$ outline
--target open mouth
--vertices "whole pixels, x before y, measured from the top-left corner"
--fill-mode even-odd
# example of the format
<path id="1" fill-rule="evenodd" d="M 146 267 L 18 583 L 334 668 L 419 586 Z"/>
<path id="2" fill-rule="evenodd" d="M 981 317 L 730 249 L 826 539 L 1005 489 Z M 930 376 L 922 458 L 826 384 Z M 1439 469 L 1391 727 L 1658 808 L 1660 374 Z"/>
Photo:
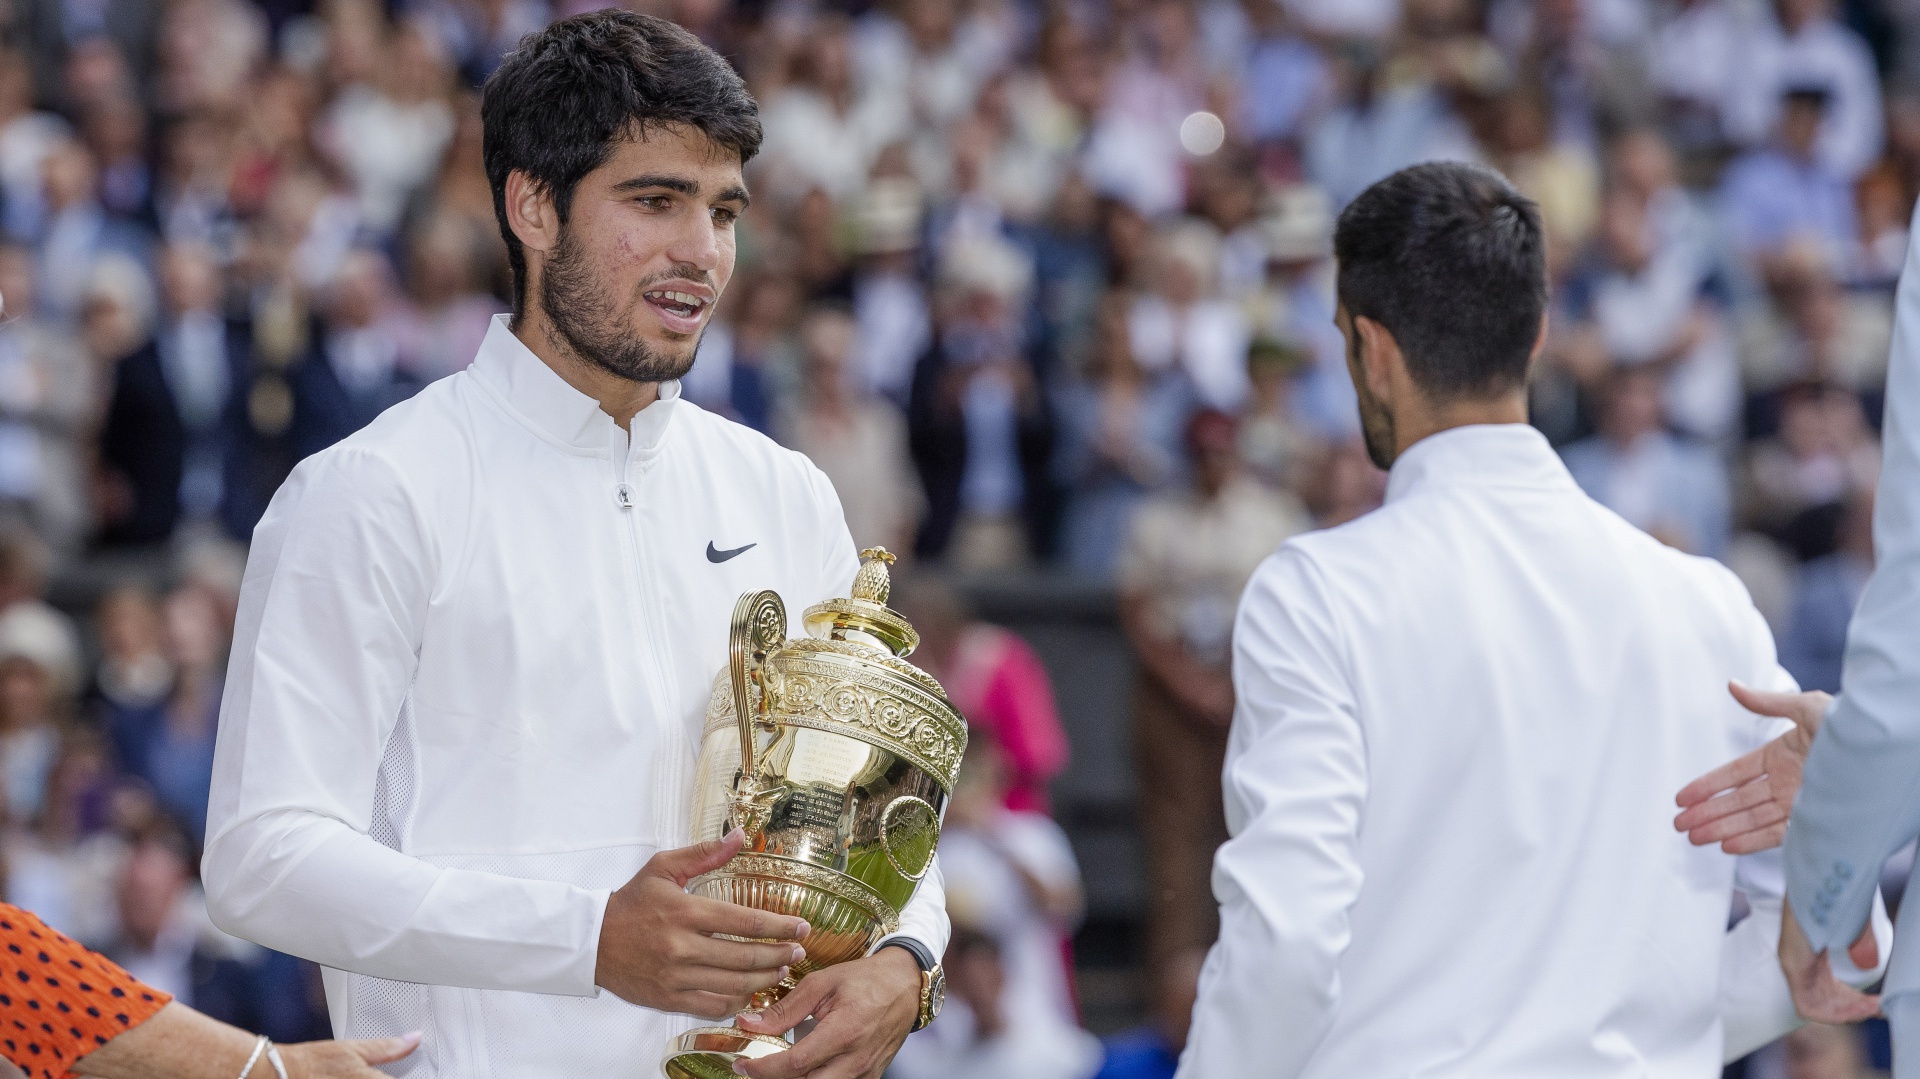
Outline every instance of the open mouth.
<path id="1" fill-rule="evenodd" d="M 668 329 L 680 332 L 693 332 L 698 330 L 704 312 L 712 303 L 707 297 L 690 292 L 668 288 L 662 288 L 643 292 L 643 298 L 660 314 L 662 321 Z"/>

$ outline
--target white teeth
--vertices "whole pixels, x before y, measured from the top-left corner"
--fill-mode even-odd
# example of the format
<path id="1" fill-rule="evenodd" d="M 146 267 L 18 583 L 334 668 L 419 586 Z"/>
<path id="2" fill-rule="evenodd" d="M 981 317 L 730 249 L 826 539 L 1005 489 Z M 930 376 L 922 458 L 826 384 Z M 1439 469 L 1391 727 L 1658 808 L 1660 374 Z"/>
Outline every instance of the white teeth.
<path id="1" fill-rule="evenodd" d="M 656 290 L 646 293 L 650 297 L 656 297 L 674 303 L 686 305 L 697 309 L 704 306 L 705 302 L 703 298 L 688 293 L 666 290 Z"/>

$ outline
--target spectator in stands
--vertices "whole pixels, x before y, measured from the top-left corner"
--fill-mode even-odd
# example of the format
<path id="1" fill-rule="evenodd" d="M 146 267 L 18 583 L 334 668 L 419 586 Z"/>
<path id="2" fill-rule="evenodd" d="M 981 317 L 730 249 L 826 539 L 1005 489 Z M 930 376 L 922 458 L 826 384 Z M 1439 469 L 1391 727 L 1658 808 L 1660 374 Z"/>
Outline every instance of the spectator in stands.
<path id="1" fill-rule="evenodd" d="M 151 591 L 137 584 L 123 584 L 106 591 L 95 607 L 94 632 L 101 654 L 91 693 L 107 714 L 101 722 L 111 730 L 115 711 L 146 709 L 160 703 L 174 684 L 174 670 L 167 656 L 163 617 L 158 603 Z"/>
<path id="2" fill-rule="evenodd" d="M 151 239 L 139 226 L 109 216 L 98 195 L 98 168 L 91 151 L 75 138 L 64 138 L 51 146 L 42 164 L 42 181 L 47 211 L 46 225 L 38 241 L 37 260 L 39 274 L 38 303 L 51 317 L 69 321 L 79 313 L 98 262 L 107 255 L 126 257 L 144 268 L 151 255 Z"/>
<path id="3" fill-rule="evenodd" d="M 943 308 L 935 343 L 917 367 L 909 414 L 910 437 L 930 507 L 918 544 L 919 552 L 968 569 L 1007 569 L 1047 552 L 1053 508 L 1051 465 L 1054 420 L 1038 381 L 1026 328 L 1032 269 L 1024 254 L 1002 239 L 972 238 L 949 253 L 942 268 Z"/>
<path id="4" fill-rule="evenodd" d="M 44 224 L 45 194 L 42 185 L 44 160 L 69 129 L 65 121 L 51 112 L 36 109 L 33 76 L 27 55 L 13 49 L 0 51 L 0 229 L 13 242 L 30 242 L 37 239 Z"/>
<path id="5" fill-rule="evenodd" d="M 1303 349 L 1290 342 L 1260 337 L 1249 347 L 1248 362 L 1251 395 L 1239 423 L 1239 450 L 1251 474 L 1268 486 L 1297 492 L 1305 486 L 1307 466 L 1323 451 L 1315 435 L 1297 416 L 1293 403 L 1293 382 L 1311 362 Z"/>
<path id="6" fill-rule="evenodd" d="M 396 290 L 391 266 L 384 255 L 372 249 L 356 249 L 342 261 L 325 294 L 323 320 L 312 336 L 311 351 L 292 373 L 294 409 L 290 436 L 300 457 L 326 448 L 364 426 L 385 409 L 412 395 L 422 384 L 419 376 L 399 364 L 398 325 L 393 297 Z"/>
<path id="7" fill-rule="evenodd" d="M 1060 396 L 1061 448 L 1059 465 L 1062 484 L 1069 490 L 1063 527 L 1063 557 L 1066 565 L 1094 580 L 1111 579 L 1128 524 L 1142 498 L 1181 478 L 1184 468 L 1182 438 L 1188 417 L 1196 406 L 1191 383 L 1179 369 L 1145 370 L 1135 356 L 1126 294 L 1114 291 L 1103 300 L 1086 377 L 1067 386 Z"/>
<path id="8" fill-rule="evenodd" d="M 1221 242 L 1211 226 L 1203 222 L 1183 219 L 1156 235 L 1147 291 L 1136 298 L 1128 314 L 1131 350 L 1137 363 L 1149 373 L 1178 372 L 1184 375 L 1201 404 L 1227 413 L 1239 409 L 1247 395 L 1246 353 L 1253 334 L 1239 308 L 1216 294 Z"/>
<path id="9" fill-rule="evenodd" d="M 1832 551 L 1839 507 L 1851 492 L 1873 488 L 1877 481 L 1880 456 L 1878 442 L 1868 427 L 1857 397 L 1831 384 L 1814 382 L 1792 385 L 1782 394 L 1777 435 L 1754 443 L 1749 447 L 1743 501 L 1745 518 L 1755 527 L 1778 537 L 1806 560 Z"/>
<path id="10" fill-rule="evenodd" d="M 506 306 L 484 291 L 483 273 L 492 237 L 475 229 L 471 221 L 437 204 L 425 212 L 408 231 L 406 284 L 413 306 L 413 317 L 404 325 L 400 363 L 424 384 L 463 369 L 475 353 L 494 316 Z"/>
<path id="11" fill-rule="evenodd" d="M 1188 424 L 1185 441 L 1194 466 L 1191 488 L 1158 496 L 1142 505 L 1132 521 L 1119 569 L 1120 618 L 1139 671 L 1133 691 L 1132 739 L 1141 833 L 1147 854 L 1148 957 L 1160 964 L 1186 949 L 1211 945 L 1218 927 L 1209 882 L 1213 851 L 1227 838 L 1219 783 L 1234 699 L 1228 666 L 1233 618 L 1238 598 L 1253 570 L 1288 537 L 1310 526 L 1303 508 L 1289 495 L 1268 490 L 1244 474 L 1238 457 L 1234 419 L 1222 413 L 1202 410 Z"/>
<path id="12" fill-rule="evenodd" d="M 1801 565 L 1796 582 L 1790 620 L 1779 644 L 1780 661 L 1802 687 L 1838 694 L 1848 628 L 1874 563 L 1872 524 L 1873 494 L 1864 488 L 1849 495 L 1842 507 L 1835 551 Z"/>
<path id="13" fill-rule="evenodd" d="M 1730 491 L 1724 469 L 1711 451 L 1665 429 L 1658 376 L 1644 368 L 1621 368 L 1609 381 L 1598 434 L 1565 448 L 1561 453 L 1574 479 L 1587 494 L 1628 521 L 1671 546 L 1694 553 L 1718 556 L 1725 551 L 1730 529 Z"/>
<path id="14" fill-rule="evenodd" d="M 0 246 L 0 297 L 4 297 L 4 321 L 0 321 L 0 502 L 11 516 L 30 524 L 61 553 L 71 553 L 85 537 L 91 521 L 86 472 L 92 455 L 89 443 L 101 383 L 83 345 L 65 325 L 40 317 L 35 305 L 32 252 L 23 246 Z"/>
<path id="15" fill-rule="evenodd" d="M 103 718 L 115 745 L 120 769 L 150 785 L 161 807 L 177 821 L 195 845 L 203 841 L 228 631 L 210 593 L 203 589 L 183 586 L 168 595 L 161 609 L 166 663 L 173 677 L 165 695 L 146 703 L 108 704 Z"/>
<path id="16" fill-rule="evenodd" d="M 1179 953 L 1153 971 L 1149 1022 L 1106 1039 L 1105 1063 L 1094 1079 L 1173 1079 L 1192 1020 L 1200 973 L 1207 951 L 1202 947 Z"/>
<path id="17" fill-rule="evenodd" d="M 898 177 L 877 179 L 868 186 L 857 211 L 860 256 L 851 284 L 853 313 L 857 323 L 855 376 L 869 389 L 904 408 L 907 404 L 915 363 L 931 344 L 931 314 L 917 268 L 922 222 L 921 189 L 913 180 Z"/>
<path id="18" fill-rule="evenodd" d="M 1099 1067 L 1101 1054 L 1098 1042 L 1089 1034 L 1044 1013 L 1012 1011 L 1005 999 L 1009 973 L 1002 944 L 993 935 L 957 919 L 943 962 L 947 980 L 947 1003 L 940 1017 L 926 1029 L 910 1036 L 889 1071 L 905 1079 L 998 1079 L 1016 1075 L 1026 1079 L 1089 1079 Z"/>
<path id="19" fill-rule="evenodd" d="M 819 19 L 805 47 L 795 56 L 794 82 L 763 99 L 763 124 L 766 134 L 758 166 L 778 189 L 793 198 L 816 186 L 836 201 L 846 200 L 857 194 L 881 149 L 908 134 L 911 118 L 909 103 L 898 94 L 863 93 L 856 80 L 851 26 L 840 16 Z"/>
<path id="20" fill-rule="evenodd" d="M 999 942 L 1007 979 L 1001 1000 L 1008 1014 L 1048 1015 L 1067 1027 L 1078 1024 L 1072 977 L 1070 939 L 1084 912 L 1084 899 L 1078 866 L 1065 832 L 1045 813 L 1007 809 L 1012 776 L 998 744 L 983 728 L 972 729 L 965 759 L 942 829 L 940 852 L 943 874 L 953 882 L 951 902 Z"/>
<path id="21" fill-rule="evenodd" d="M 100 740 L 78 730 L 69 732 L 49 773 L 45 805 L 34 819 L 12 821 L 6 837 L 7 878 L 5 883 L 7 900 L 18 905 L 31 902 L 54 927 L 94 947 L 107 947 L 120 929 L 115 893 L 127 848 L 121 836 L 107 829 L 107 809 L 114 781 L 111 756 Z"/>
<path id="22" fill-rule="evenodd" d="M 775 426 L 782 443 L 805 454 L 832 481 L 857 548 L 880 545 L 902 553 L 910 550 L 925 502 L 909 456 L 905 424 L 895 405 L 871 395 L 852 368 L 857 325 L 851 314 L 839 307 L 820 307 L 808 315 L 801 328 L 806 375 L 801 390 Z"/>
<path id="23" fill-rule="evenodd" d="M 1718 307 L 1703 289 L 1712 268 L 1703 261 L 1704 252 L 1679 239 L 1663 240 L 1645 201 L 1625 188 L 1612 191 L 1604 200 L 1598 249 L 1573 274 L 1558 299 L 1574 333 L 1591 332 L 1594 345 L 1611 364 L 1646 368 L 1657 374 L 1667 420 L 1690 436 L 1711 442 L 1730 436 L 1739 418 L 1741 398 L 1735 342 Z"/>
<path id="24" fill-rule="evenodd" d="M 45 612 L 21 603 L 0 614 L 0 777 L 9 818 L 17 822 L 35 820 L 45 806 L 49 776 L 60 753 L 62 732 L 73 717 L 73 699 L 78 687 L 78 659 L 63 623 Z"/>
<path id="25" fill-rule="evenodd" d="M 892 602 L 919 631 L 921 642 L 913 661 L 937 678 L 970 726 L 998 745 L 1005 770 L 1006 808 L 1019 812 L 1050 813 L 1048 783 L 1068 765 L 1069 748 L 1047 671 L 1039 657 L 1023 639 L 1009 630 L 973 619 L 959 593 L 937 576 L 916 573 L 903 576 L 896 585 Z"/>
<path id="26" fill-rule="evenodd" d="M 1854 263 L 1858 232 L 1850 179 L 1819 155 L 1817 141 L 1833 95 L 1826 86 L 1801 84 L 1784 89 L 1775 140 L 1770 144 L 1752 151 L 1730 166 L 1721 182 L 1720 199 L 1734 243 L 1765 272 L 1787 246 L 1798 241 L 1815 247 L 1830 267 L 1846 267 Z"/>
<path id="27" fill-rule="evenodd" d="M 1740 43 L 1727 116 L 1736 140 L 1749 143 L 1761 142 L 1773 130 L 1787 102 L 1783 96 L 1796 87 L 1823 86 L 1831 105 L 1819 120 L 1813 151 L 1823 166 L 1844 182 L 1851 182 L 1869 167 L 1881 151 L 1883 134 L 1882 95 L 1873 57 L 1857 33 L 1836 17 L 1835 0 L 1772 0 L 1774 19 L 1764 19 Z"/>

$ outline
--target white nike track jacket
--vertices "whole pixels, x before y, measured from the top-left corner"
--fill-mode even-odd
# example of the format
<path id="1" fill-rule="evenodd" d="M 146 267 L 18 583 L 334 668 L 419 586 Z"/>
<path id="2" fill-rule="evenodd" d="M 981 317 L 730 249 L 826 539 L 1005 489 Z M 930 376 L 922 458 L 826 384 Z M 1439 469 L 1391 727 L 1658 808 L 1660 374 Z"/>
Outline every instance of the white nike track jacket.
<path id="1" fill-rule="evenodd" d="M 645 1010 L 594 988 L 595 953 L 606 899 L 657 851 L 689 842 L 688 798 L 708 689 L 725 660 L 729 612 L 742 591 L 776 588 L 793 614 L 850 588 L 857 558 L 831 483 L 802 456 L 680 399 L 674 383 L 624 431 L 523 346 L 498 317 L 470 369 L 435 383 L 340 444 L 303 462 L 276 496 L 257 530 L 245 578 L 219 733 L 204 869 L 212 916 L 227 931 L 322 964 L 336 1033 L 350 1038 L 426 1031 L 421 1051 L 391 1072 L 420 1079 L 573 1079 L 593 1075 L 653 1076 L 668 1038 L 702 1020 Z M 941 954 L 949 933 L 937 866 L 903 915 L 901 931 Z"/>

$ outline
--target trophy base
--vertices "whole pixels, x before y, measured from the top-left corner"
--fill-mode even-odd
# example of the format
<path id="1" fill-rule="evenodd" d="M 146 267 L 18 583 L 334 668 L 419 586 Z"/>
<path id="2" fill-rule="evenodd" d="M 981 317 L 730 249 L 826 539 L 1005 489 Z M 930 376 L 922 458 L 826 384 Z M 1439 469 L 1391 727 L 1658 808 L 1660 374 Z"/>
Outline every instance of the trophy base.
<path id="1" fill-rule="evenodd" d="M 784 1038 L 751 1033 L 734 1026 L 715 1026 L 691 1029 L 681 1034 L 671 1043 L 662 1065 L 664 1074 L 670 1079 L 738 1079 L 731 1066 L 736 1059 L 758 1059 L 791 1049 L 793 1045 Z"/>

